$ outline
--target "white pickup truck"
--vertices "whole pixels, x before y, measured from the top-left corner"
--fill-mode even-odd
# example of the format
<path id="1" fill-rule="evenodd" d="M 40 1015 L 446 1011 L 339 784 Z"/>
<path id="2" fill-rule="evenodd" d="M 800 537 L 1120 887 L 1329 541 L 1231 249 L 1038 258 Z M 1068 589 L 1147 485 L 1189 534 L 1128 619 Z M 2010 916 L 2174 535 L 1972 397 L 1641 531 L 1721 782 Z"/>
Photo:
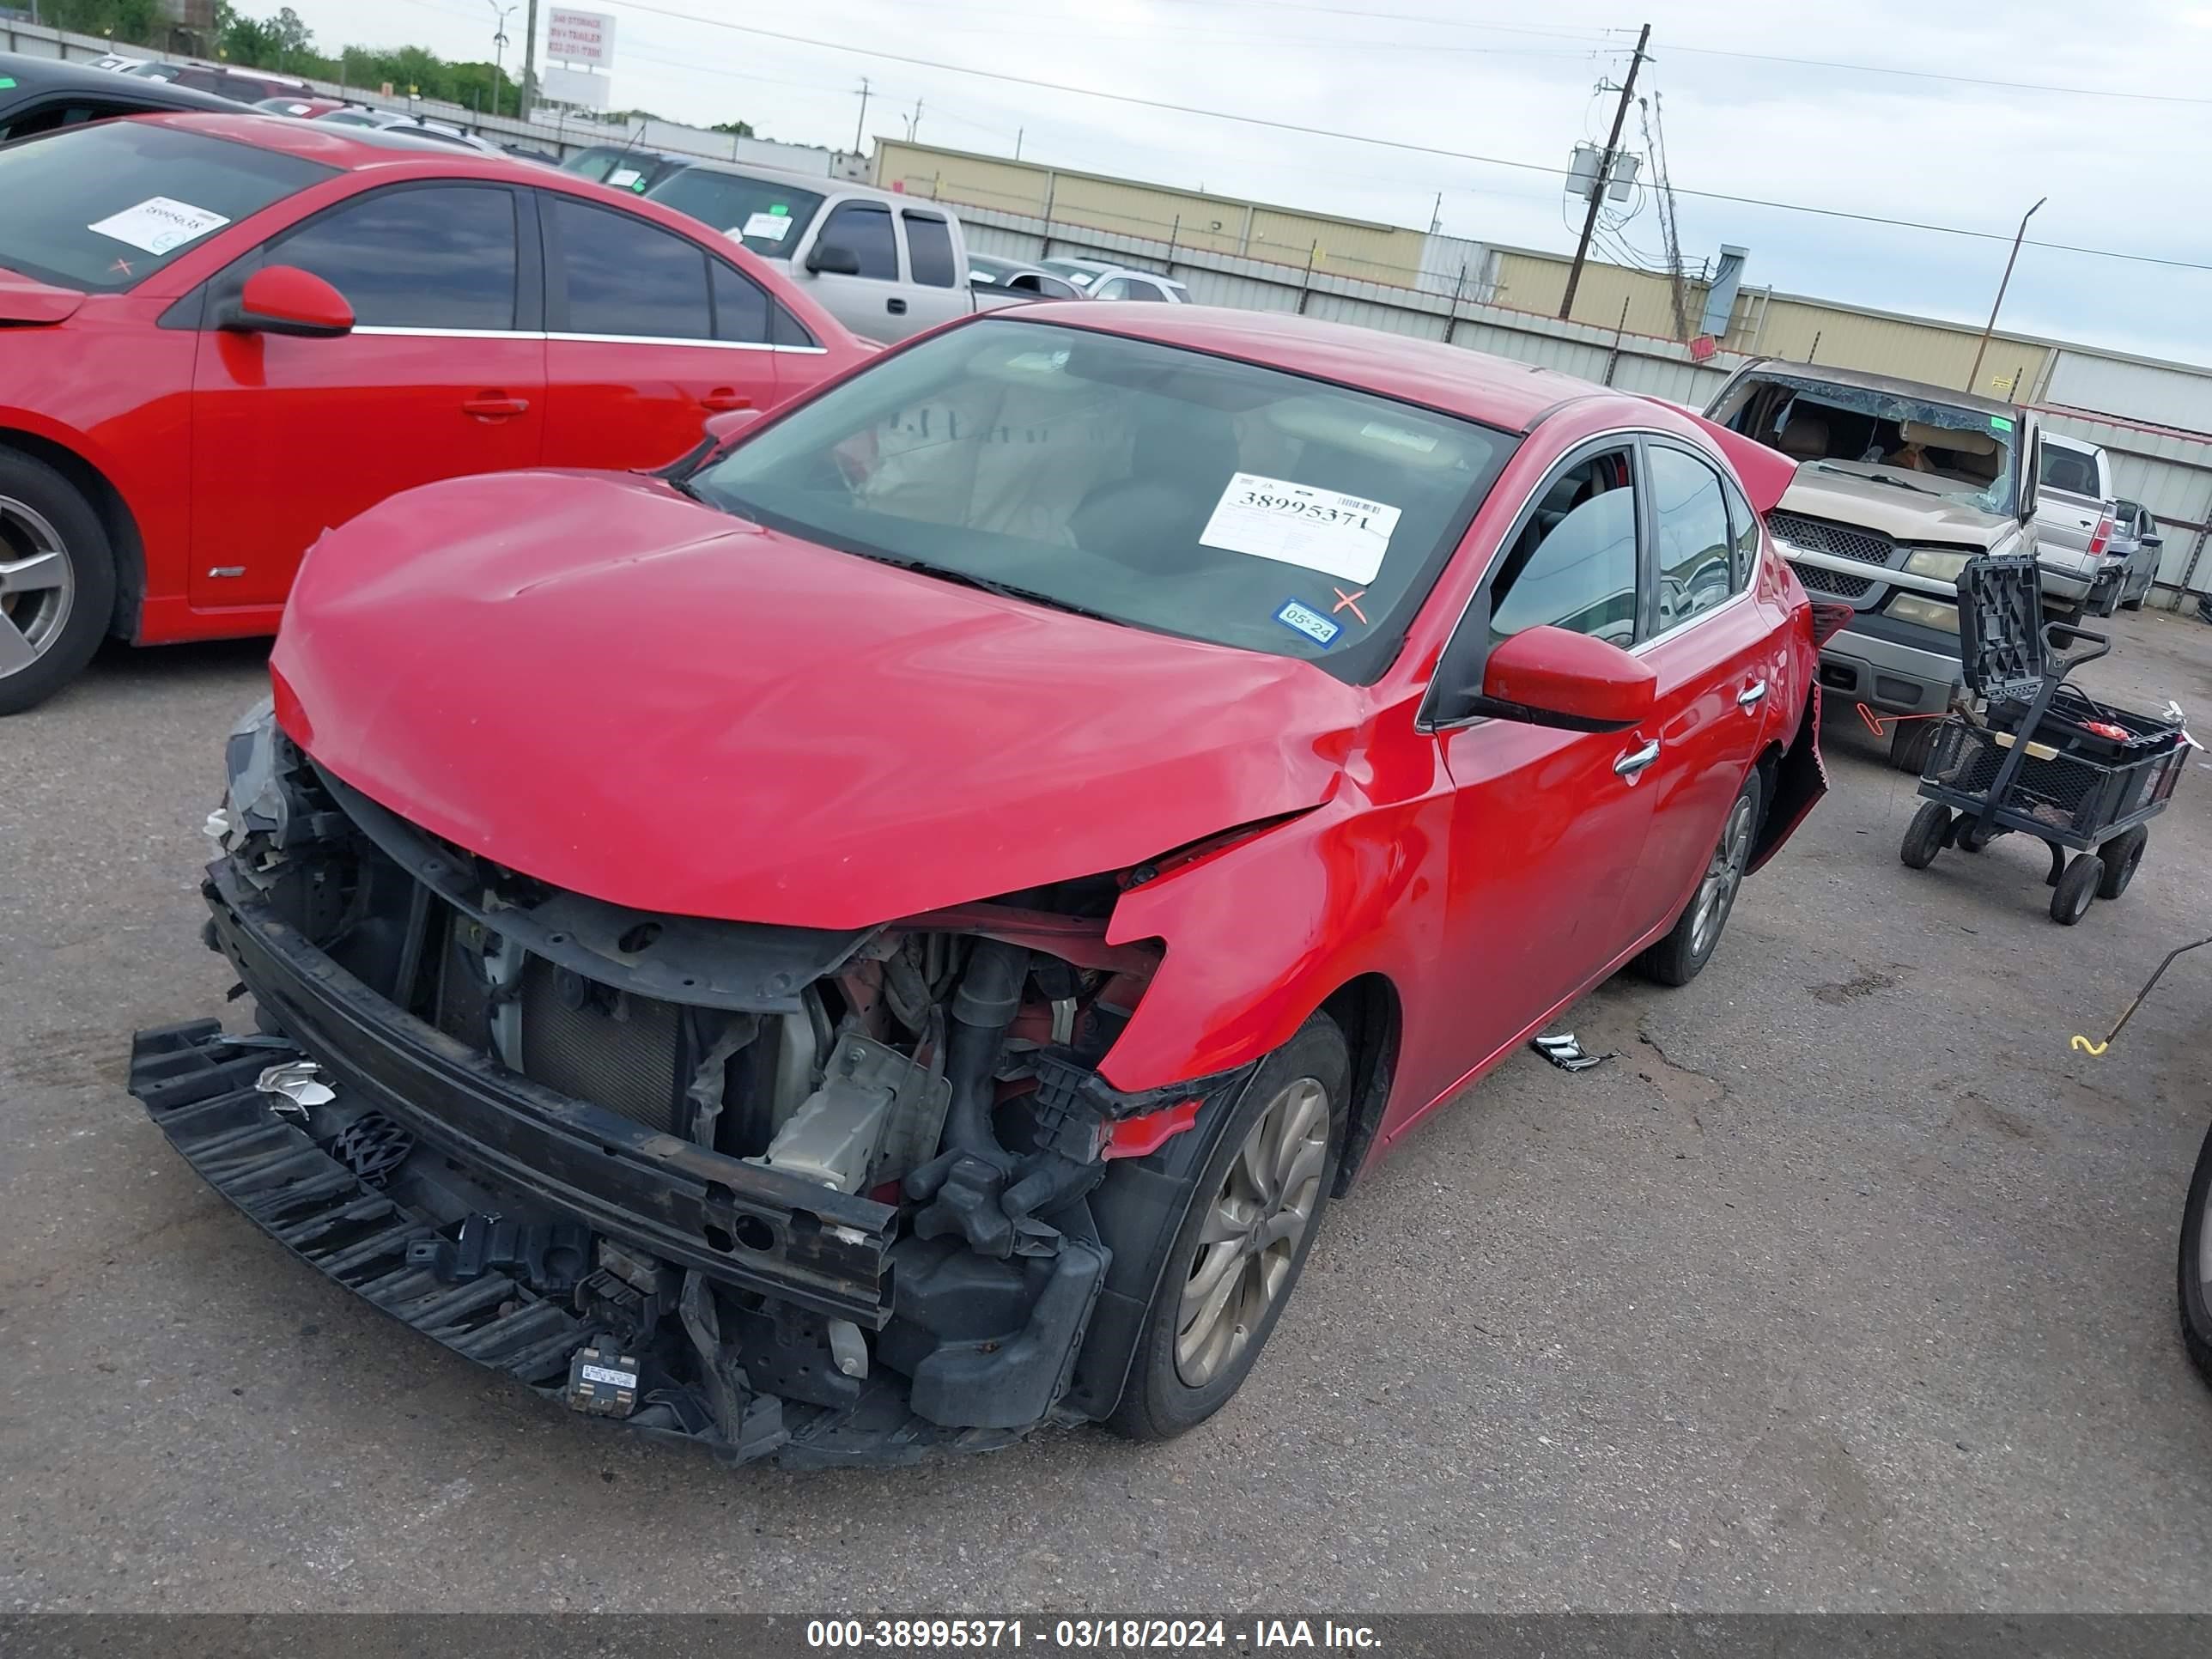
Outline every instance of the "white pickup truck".
<path id="1" fill-rule="evenodd" d="M 2124 548 L 2113 547 L 2118 518 L 2118 496 L 2110 458 L 2098 445 L 2045 431 L 2042 435 L 2034 522 L 2037 556 L 2046 603 L 2069 607 L 2091 598 L 2100 574 L 2106 578 L 2099 608 L 2108 615 L 2129 575 Z"/>
<path id="2" fill-rule="evenodd" d="M 888 343 L 965 313 L 1040 297 L 1006 291 L 981 293 L 972 284 L 962 226 L 953 211 L 941 204 L 859 184 L 746 164 L 702 161 L 654 182 L 646 195 L 738 240 L 750 252 L 781 265 L 791 278 L 855 333 Z"/>

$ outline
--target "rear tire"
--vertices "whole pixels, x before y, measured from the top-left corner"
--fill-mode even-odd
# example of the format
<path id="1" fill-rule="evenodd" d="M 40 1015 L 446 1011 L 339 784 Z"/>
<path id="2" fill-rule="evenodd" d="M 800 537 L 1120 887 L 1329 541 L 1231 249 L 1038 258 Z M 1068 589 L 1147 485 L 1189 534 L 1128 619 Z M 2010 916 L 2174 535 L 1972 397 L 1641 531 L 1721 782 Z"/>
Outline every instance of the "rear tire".
<path id="1" fill-rule="evenodd" d="M 2106 872 L 2102 860 L 2095 854 L 2086 853 L 2076 855 L 2065 868 L 2052 894 L 2049 909 L 2052 920 L 2064 926 L 2075 926 L 2089 910 Z"/>
<path id="2" fill-rule="evenodd" d="M 2207 1200 L 2212 1200 L 2212 1133 L 2208 1133 L 2197 1162 L 2184 1208 L 2177 1270 L 2181 1334 L 2189 1357 L 2208 1382 L 2212 1382 L 2212 1257 L 2207 1255 Z"/>
<path id="3" fill-rule="evenodd" d="M 1940 721 L 1935 719 L 1917 718 L 1900 722 L 1893 733 L 1889 750 L 1891 763 L 1897 769 L 1918 776 L 1923 773 L 1932 750 Z"/>
<path id="4" fill-rule="evenodd" d="M 2148 827 L 2138 825 L 2126 830 L 2098 849 L 2105 870 L 2098 888 L 2098 897 L 2107 901 L 2118 899 L 2126 891 L 2144 855 L 2148 841 Z"/>
<path id="5" fill-rule="evenodd" d="M 1923 802 L 1909 824 L 1900 848 L 1900 860 L 1909 869 L 1923 869 L 1931 865 L 1942 848 L 1950 827 L 1950 811 L 1938 801 Z"/>
<path id="6" fill-rule="evenodd" d="M 1211 1151 L 1189 1182 L 1162 1278 L 1142 1321 L 1123 1395 L 1107 1423 L 1118 1433 L 1137 1440 L 1163 1440 L 1187 1432 L 1225 1405 L 1248 1376 L 1288 1301 L 1318 1233 L 1343 1150 L 1350 1090 L 1350 1062 L 1345 1038 L 1333 1019 L 1317 1012 L 1286 1043 L 1262 1060 Z"/>
<path id="7" fill-rule="evenodd" d="M 1634 964 L 1639 974 L 1663 986 L 1685 986 L 1700 972 L 1717 948 L 1756 842 L 1765 801 L 1765 783 L 1760 771 L 1748 772 L 1729 812 L 1707 870 L 1668 935 L 1640 955 Z"/>
<path id="8" fill-rule="evenodd" d="M 0 716 L 19 713 L 43 702 L 83 670 L 108 630 L 114 604 L 116 578 L 112 550 L 98 514 L 82 493 L 56 470 L 27 455 L 0 447 Z"/>

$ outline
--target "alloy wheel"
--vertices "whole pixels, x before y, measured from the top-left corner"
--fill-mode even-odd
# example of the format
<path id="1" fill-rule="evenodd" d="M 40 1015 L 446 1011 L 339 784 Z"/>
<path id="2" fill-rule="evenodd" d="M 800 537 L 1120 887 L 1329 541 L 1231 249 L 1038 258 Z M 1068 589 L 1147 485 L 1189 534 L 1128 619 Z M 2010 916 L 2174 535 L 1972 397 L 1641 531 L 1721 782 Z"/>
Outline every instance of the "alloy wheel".
<path id="1" fill-rule="evenodd" d="M 1738 798 L 1695 897 L 1691 939 L 1692 951 L 1700 957 L 1711 948 L 1727 919 L 1747 866 L 1753 836 L 1753 804 L 1749 798 Z"/>
<path id="2" fill-rule="evenodd" d="M 1176 1351 L 1176 1374 L 1188 1388 L 1204 1388 L 1243 1353 L 1290 1279 L 1292 1265 L 1316 1214 L 1331 1127 L 1327 1090 L 1316 1078 L 1294 1079 L 1277 1093 L 1255 1122 L 1208 1207 L 1178 1312 Z"/>
<path id="3" fill-rule="evenodd" d="M 21 501 L 0 495 L 0 678 L 27 668 L 55 644 L 66 627 L 75 599 L 75 574 L 62 540 L 49 520 Z"/>

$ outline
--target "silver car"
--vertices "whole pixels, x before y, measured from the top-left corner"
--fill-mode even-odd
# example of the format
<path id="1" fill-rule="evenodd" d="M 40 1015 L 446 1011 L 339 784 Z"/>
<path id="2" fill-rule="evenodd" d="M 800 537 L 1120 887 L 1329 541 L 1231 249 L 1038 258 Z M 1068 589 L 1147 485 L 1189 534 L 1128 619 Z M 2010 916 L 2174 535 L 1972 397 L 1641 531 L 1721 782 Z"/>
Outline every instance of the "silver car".
<path id="1" fill-rule="evenodd" d="M 2164 540 L 2154 517 L 2140 503 L 2121 500 L 2115 501 L 2114 526 L 2105 552 L 2108 560 L 2125 560 L 2126 573 L 2120 584 L 2117 602 L 2121 608 L 2140 610 L 2155 582 Z"/>

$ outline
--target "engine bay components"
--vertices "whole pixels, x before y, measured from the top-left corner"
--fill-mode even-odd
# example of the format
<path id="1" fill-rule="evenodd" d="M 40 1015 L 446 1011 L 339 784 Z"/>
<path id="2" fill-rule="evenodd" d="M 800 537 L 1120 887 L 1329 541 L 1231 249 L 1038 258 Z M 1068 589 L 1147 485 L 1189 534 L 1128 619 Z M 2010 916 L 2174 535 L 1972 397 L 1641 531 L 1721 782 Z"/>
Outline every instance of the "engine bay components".
<path id="1" fill-rule="evenodd" d="M 944 1123 L 951 1087 L 946 1078 L 933 1075 L 911 1057 L 857 1033 L 847 1033 L 832 1050 L 822 1084 L 779 1126 L 765 1152 L 751 1161 L 854 1194 L 902 1176 L 933 1154 Z"/>

